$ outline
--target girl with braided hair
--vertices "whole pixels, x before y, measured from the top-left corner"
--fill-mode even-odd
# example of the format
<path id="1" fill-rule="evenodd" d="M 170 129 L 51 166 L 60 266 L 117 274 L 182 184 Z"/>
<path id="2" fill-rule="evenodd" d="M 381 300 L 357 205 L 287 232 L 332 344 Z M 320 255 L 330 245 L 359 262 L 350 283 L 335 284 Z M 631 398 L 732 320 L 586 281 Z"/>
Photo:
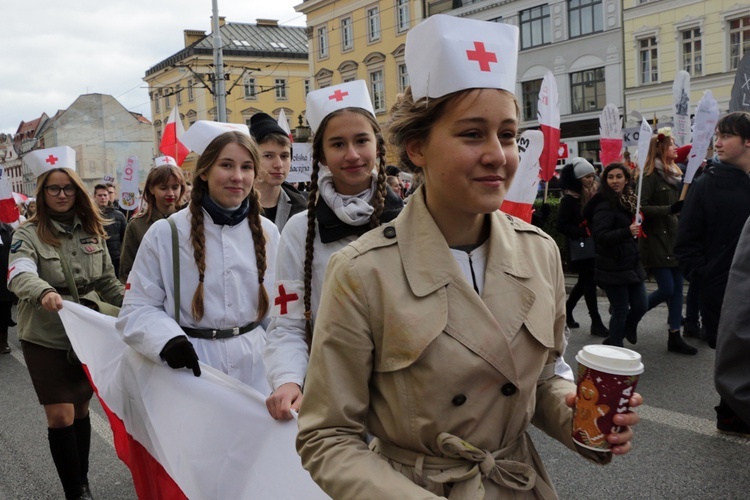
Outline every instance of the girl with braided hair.
<path id="1" fill-rule="evenodd" d="M 269 394 L 262 357 L 269 302 L 265 282 L 273 282 L 279 234 L 274 224 L 261 216 L 260 198 L 254 187 L 259 161 L 259 152 L 246 126 L 204 121 L 197 121 L 180 140 L 200 155 L 193 176 L 193 188 L 188 208 L 154 223 L 144 237 L 128 279 L 127 290 L 117 327 L 131 347 L 157 363 L 165 362 L 172 368 L 191 368 L 196 377 L 200 375 L 199 360 L 251 386 L 263 394 Z M 176 250 L 178 257 L 177 262 L 172 258 Z"/>
<path id="2" fill-rule="evenodd" d="M 312 337 L 314 316 L 321 299 L 321 289 L 329 257 L 380 224 L 392 220 L 403 207 L 403 201 L 386 184 L 385 142 L 375 117 L 365 82 L 360 80 L 310 92 L 307 99 L 307 118 L 313 131 L 313 164 L 307 210 L 292 217 L 285 225 L 280 242 L 271 320 L 264 357 L 268 372 L 268 379 L 273 392 L 266 402 L 269 411 L 275 419 L 292 419 L 291 410 L 298 410 L 302 400 L 302 389 L 308 362 L 308 348 Z"/>

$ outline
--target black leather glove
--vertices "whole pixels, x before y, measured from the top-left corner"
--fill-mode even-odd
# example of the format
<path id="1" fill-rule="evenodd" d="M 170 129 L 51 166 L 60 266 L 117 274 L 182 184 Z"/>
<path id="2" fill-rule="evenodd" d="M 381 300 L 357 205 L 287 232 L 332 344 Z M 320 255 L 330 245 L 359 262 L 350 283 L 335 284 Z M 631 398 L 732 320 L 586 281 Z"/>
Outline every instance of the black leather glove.
<path id="1" fill-rule="evenodd" d="M 670 206 L 670 210 L 669 211 L 670 215 L 679 214 L 684 204 L 684 200 L 680 200 Z"/>
<path id="2" fill-rule="evenodd" d="M 196 377 L 200 377 L 201 373 L 198 361 L 198 357 L 191 342 L 184 336 L 178 336 L 169 340 L 162 350 L 160 355 L 172 369 L 185 368 L 190 368 Z"/>

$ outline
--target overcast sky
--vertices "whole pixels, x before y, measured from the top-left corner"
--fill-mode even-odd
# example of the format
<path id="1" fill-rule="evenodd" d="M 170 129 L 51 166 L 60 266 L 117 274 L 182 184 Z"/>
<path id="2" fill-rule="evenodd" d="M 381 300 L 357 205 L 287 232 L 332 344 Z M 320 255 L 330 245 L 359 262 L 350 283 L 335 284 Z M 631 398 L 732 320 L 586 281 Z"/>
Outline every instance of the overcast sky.
<path id="1" fill-rule="evenodd" d="M 69 107 L 80 94 L 100 93 L 114 96 L 129 110 L 151 117 L 149 100 L 143 76 L 148 68 L 172 55 L 184 47 L 183 29 L 196 29 L 211 33 L 212 0 L 22 0 L 7 3 L 2 10 L 3 23 L 0 32 L 0 133 L 15 133 L 21 121 L 30 121 L 45 113 L 51 117 L 59 110 Z M 301 4 L 303 0 L 218 0 L 219 16 L 225 16 L 228 22 L 254 22 L 258 18 L 277 19 L 283 25 L 305 26 L 305 16 L 294 11 L 294 6 Z"/>

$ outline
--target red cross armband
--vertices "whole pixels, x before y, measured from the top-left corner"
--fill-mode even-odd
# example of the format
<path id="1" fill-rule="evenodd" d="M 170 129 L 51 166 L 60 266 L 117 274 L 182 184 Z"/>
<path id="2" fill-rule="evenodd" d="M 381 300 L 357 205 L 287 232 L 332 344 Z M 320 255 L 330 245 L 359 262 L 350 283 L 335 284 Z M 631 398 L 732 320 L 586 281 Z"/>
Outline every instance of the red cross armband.
<path id="1" fill-rule="evenodd" d="M 304 282 L 296 280 L 283 280 L 275 282 L 272 304 L 271 317 L 283 317 L 291 319 L 304 319 L 304 306 L 303 302 L 304 296 Z"/>

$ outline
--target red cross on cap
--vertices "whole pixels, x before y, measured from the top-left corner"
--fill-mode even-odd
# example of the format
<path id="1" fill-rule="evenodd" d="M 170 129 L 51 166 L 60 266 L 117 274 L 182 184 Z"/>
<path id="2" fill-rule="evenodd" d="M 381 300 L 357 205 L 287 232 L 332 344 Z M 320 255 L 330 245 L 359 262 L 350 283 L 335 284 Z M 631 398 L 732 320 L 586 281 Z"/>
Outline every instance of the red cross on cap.
<path id="1" fill-rule="evenodd" d="M 57 161 L 59 161 L 59 158 L 50 154 L 48 158 L 45 159 L 45 162 L 50 164 L 54 166 Z"/>
<path id="2" fill-rule="evenodd" d="M 490 63 L 496 63 L 498 62 L 496 53 L 486 51 L 483 42 L 474 41 L 474 46 L 475 50 L 466 50 L 467 58 L 471 61 L 475 61 L 479 62 L 480 70 L 488 72 L 491 71 L 490 67 Z"/>
<path id="3" fill-rule="evenodd" d="M 274 299 L 274 304 L 280 306 L 280 314 L 284 315 L 288 313 L 288 309 L 287 304 L 294 301 L 300 299 L 297 293 L 286 294 L 286 292 L 283 284 L 280 284 L 278 296 Z"/>
<path id="4" fill-rule="evenodd" d="M 345 96 L 347 96 L 350 94 L 347 92 L 343 92 L 339 89 L 337 89 L 333 94 L 329 96 L 329 100 L 334 100 L 339 101 L 339 102 L 343 100 Z"/>

